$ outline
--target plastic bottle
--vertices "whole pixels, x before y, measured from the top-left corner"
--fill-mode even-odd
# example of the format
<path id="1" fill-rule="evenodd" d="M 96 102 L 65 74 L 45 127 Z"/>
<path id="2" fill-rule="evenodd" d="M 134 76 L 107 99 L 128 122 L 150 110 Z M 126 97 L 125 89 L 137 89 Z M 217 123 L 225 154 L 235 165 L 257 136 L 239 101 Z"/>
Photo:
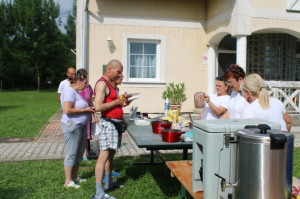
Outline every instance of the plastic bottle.
<path id="1" fill-rule="evenodd" d="M 165 101 L 164 115 L 166 117 L 168 117 L 169 105 L 169 100 L 167 97 Z"/>

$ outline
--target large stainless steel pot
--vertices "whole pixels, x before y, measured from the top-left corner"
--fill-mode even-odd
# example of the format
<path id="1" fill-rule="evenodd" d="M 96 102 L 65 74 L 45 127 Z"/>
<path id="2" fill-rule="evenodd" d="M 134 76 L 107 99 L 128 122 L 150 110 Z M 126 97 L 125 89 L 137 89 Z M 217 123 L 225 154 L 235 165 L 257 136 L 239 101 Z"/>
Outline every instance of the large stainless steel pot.
<path id="1" fill-rule="evenodd" d="M 236 159 L 237 163 L 236 178 L 237 182 L 234 197 L 235 199 L 239 198 L 244 199 L 283 199 L 291 198 L 292 182 L 292 161 L 294 137 L 291 133 L 274 130 L 245 129 L 236 133 L 237 139 L 237 157 Z"/>

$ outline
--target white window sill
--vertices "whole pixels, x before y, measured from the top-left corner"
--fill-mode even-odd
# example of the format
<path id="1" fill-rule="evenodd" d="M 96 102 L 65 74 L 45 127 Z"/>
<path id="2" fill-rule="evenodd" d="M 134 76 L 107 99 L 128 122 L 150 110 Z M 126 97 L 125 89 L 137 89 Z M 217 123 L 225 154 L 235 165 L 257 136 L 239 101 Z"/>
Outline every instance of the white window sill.
<path id="1" fill-rule="evenodd" d="M 122 84 L 123 86 L 130 87 L 165 87 L 166 83 L 164 82 L 143 82 L 127 81 L 123 81 Z"/>

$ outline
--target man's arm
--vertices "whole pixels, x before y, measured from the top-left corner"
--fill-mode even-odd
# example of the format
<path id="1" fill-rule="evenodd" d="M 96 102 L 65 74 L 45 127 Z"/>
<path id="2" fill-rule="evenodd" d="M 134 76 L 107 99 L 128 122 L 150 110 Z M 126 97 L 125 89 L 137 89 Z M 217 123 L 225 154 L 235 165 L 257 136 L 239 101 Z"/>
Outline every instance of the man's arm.
<path id="1" fill-rule="evenodd" d="M 57 93 L 57 101 L 60 102 L 60 99 L 61 93 Z"/>
<path id="2" fill-rule="evenodd" d="M 96 84 L 95 89 L 95 94 L 96 92 L 95 101 L 95 110 L 101 112 L 109 110 L 115 107 L 116 106 L 123 106 L 123 100 L 121 99 L 117 99 L 113 101 L 108 103 L 104 103 L 104 100 L 106 95 L 109 91 L 107 86 L 105 82 L 101 81 L 100 81 Z"/>

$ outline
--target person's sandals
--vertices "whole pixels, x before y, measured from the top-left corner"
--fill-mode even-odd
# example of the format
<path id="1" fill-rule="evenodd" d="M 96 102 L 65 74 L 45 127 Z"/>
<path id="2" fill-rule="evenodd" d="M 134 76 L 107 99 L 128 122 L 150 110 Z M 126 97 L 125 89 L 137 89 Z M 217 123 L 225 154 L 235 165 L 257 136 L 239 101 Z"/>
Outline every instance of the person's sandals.
<path id="1" fill-rule="evenodd" d="M 103 199 L 110 199 L 114 198 L 114 197 L 106 193 L 100 198 Z M 95 194 L 93 197 L 92 195 L 92 199 L 96 199 Z"/>
<path id="2" fill-rule="evenodd" d="M 72 181 L 67 185 L 65 185 L 63 186 L 70 188 L 68 187 L 77 188 L 75 189 L 80 188 L 80 186 L 74 183 L 76 182 Z"/>
<path id="3" fill-rule="evenodd" d="M 112 171 L 112 177 L 120 177 L 121 175 L 121 173 L 120 172 Z M 104 183 L 106 183 L 106 179 L 104 175 L 102 181 Z"/>
<path id="4" fill-rule="evenodd" d="M 86 157 L 84 157 L 82 161 L 87 161 L 89 159 Z"/>
<path id="5" fill-rule="evenodd" d="M 86 179 L 84 179 L 78 176 L 75 180 L 76 181 L 79 183 L 84 182 L 86 182 Z"/>
<path id="6" fill-rule="evenodd" d="M 107 188 L 105 187 L 104 189 L 105 191 L 110 190 L 119 189 L 120 188 L 124 188 L 124 185 L 119 184 L 114 182 L 112 186 Z"/>
<path id="7" fill-rule="evenodd" d="M 115 177 L 120 177 L 121 175 L 121 173 L 120 172 L 112 171 L 112 176 Z"/>

